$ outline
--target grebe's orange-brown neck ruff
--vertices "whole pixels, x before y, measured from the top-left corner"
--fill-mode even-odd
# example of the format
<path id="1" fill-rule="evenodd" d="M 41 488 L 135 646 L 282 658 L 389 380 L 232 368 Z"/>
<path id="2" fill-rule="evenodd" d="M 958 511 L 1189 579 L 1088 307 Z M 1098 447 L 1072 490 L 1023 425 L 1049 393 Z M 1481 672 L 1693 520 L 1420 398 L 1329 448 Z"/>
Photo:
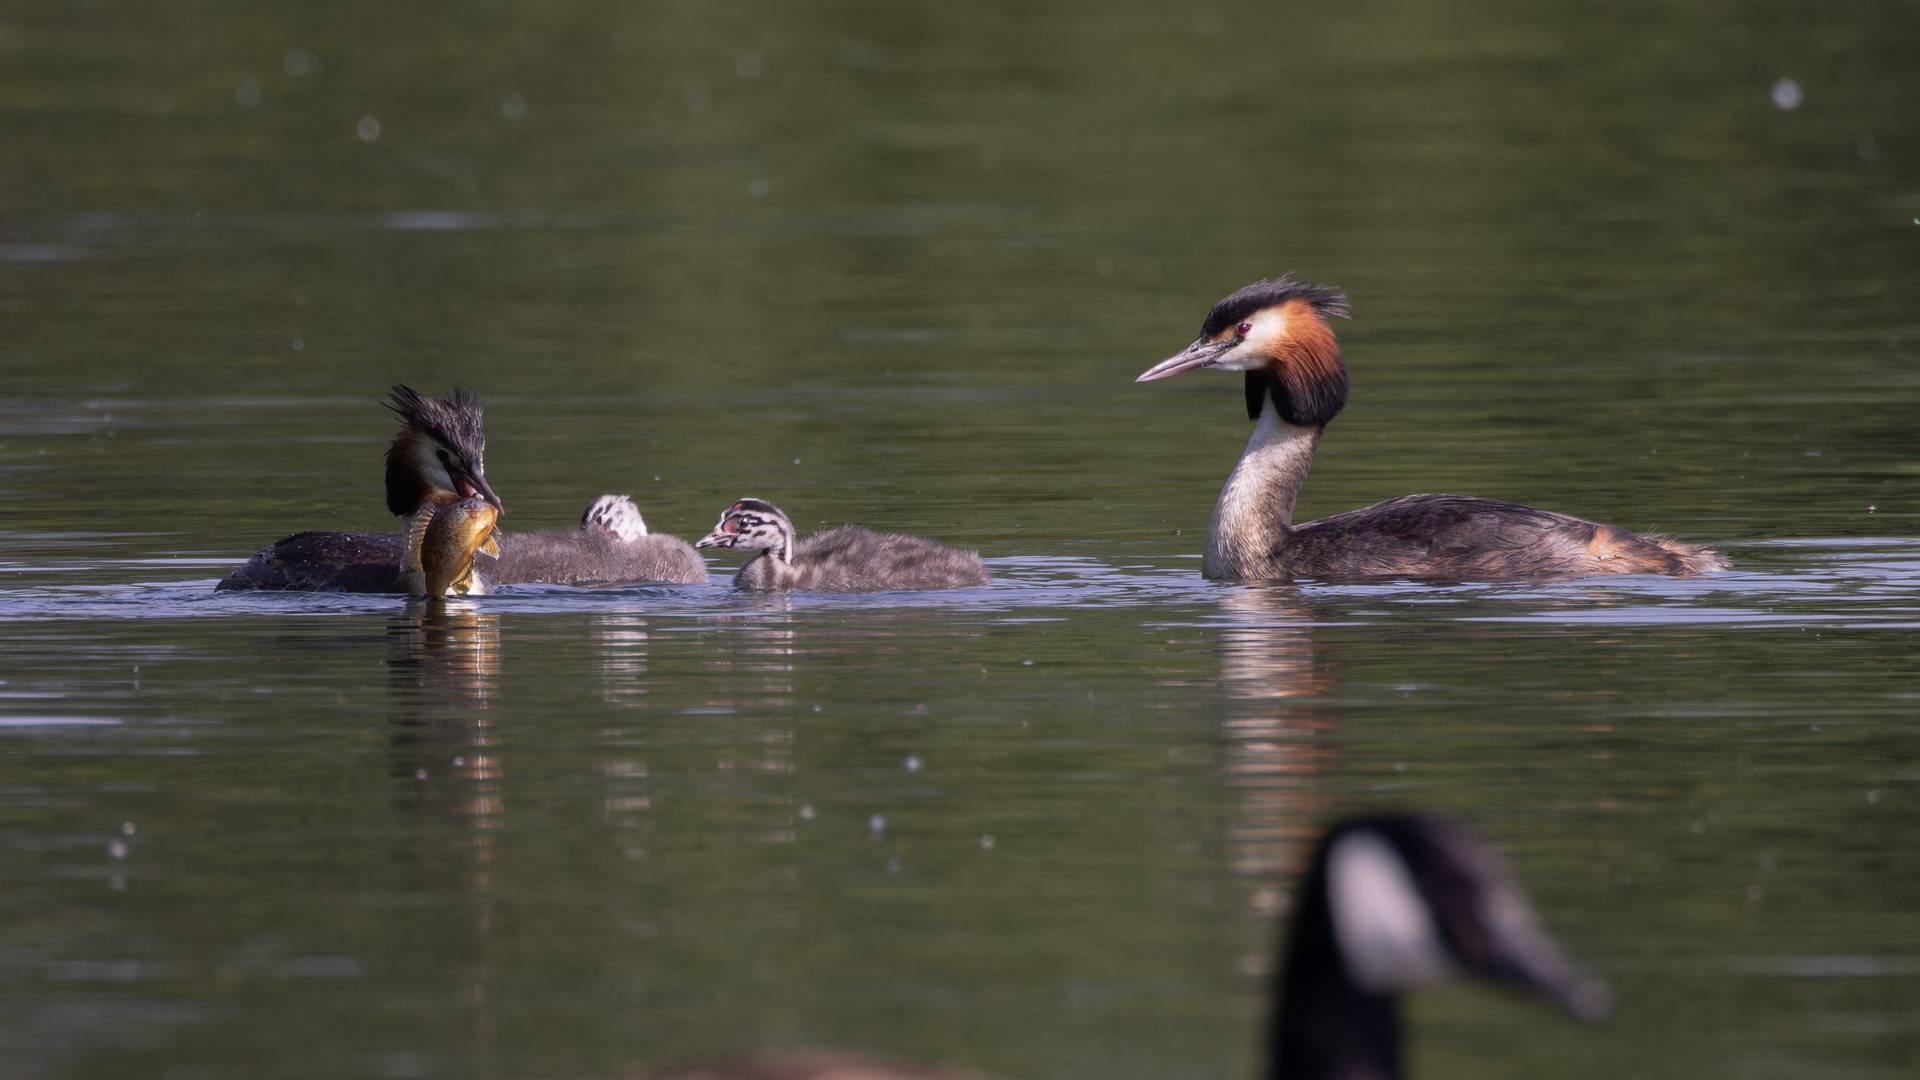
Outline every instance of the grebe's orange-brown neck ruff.
<path id="1" fill-rule="evenodd" d="M 1715 550 L 1511 503 L 1451 495 L 1411 495 L 1299 525 L 1291 523 L 1295 502 L 1325 427 L 1345 404 L 1349 379 L 1328 316 L 1348 317 L 1346 297 L 1335 288 L 1297 281 L 1290 274 L 1244 287 L 1215 304 L 1193 344 L 1137 377 L 1141 383 L 1200 369 L 1244 372 L 1248 413 L 1257 425 L 1245 451 L 1222 490 L 1209 530 L 1202 572 L 1213 580 L 1342 579 L 1407 576 L 1459 579 L 1525 579 L 1623 573 L 1688 575 L 1725 569 L 1728 561 Z"/>

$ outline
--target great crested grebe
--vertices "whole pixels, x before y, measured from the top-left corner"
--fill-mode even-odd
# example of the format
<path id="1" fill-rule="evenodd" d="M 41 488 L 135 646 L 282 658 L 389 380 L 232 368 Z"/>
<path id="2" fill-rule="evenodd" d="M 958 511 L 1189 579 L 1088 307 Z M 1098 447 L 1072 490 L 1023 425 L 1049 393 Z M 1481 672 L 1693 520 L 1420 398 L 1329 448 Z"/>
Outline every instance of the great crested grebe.
<path id="1" fill-rule="evenodd" d="M 731 548 L 758 553 L 735 574 L 735 589 L 835 592 L 947 589 L 986 584 L 991 579 L 977 554 L 924 538 L 874 532 L 855 526 L 844 526 L 812 536 L 797 544 L 793 523 L 775 505 L 749 497 L 733 504 L 724 512 L 715 528 L 695 546 Z"/>
<path id="2" fill-rule="evenodd" d="M 1268 1021 L 1269 1056 L 1265 1074 L 1271 1080 L 1398 1080 L 1403 1074 L 1399 997 L 1408 992 L 1463 976 L 1501 983 L 1550 1000 L 1584 1023 L 1602 1020 L 1612 1004 L 1607 989 L 1575 968 L 1539 924 L 1505 860 L 1472 830 L 1446 819 L 1420 815 L 1383 815 L 1350 819 L 1324 834 L 1296 894 L 1300 898 L 1285 942 Z M 720 1062 L 670 1074 L 660 1080 L 972 1080 L 974 1074 L 813 1050 Z"/>
<path id="3" fill-rule="evenodd" d="M 438 506 L 424 505 L 415 513 L 415 521 L 406 534 L 406 546 L 400 566 L 400 586 L 410 596 L 437 599 L 452 595 L 483 595 L 493 592 L 490 582 L 474 568 L 475 553 L 499 556 L 495 530 L 498 508 L 475 496 Z"/>
<path id="4" fill-rule="evenodd" d="M 1143 383 L 1198 369 L 1244 372 L 1248 414 L 1257 424 L 1246 449 L 1221 492 L 1210 526 L 1202 573 L 1210 579 L 1346 579 L 1393 576 L 1469 579 L 1520 579 L 1634 573 L 1684 576 L 1726 569 L 1729 562 L 1715 550 L 1507 502 L 1451 495 L 1415 494 L 1297 525 L 1291 524 L 1295 501 L 1325 427 L 1345 404 L 1349 379 L 1327 316 L 1347 317 L 1347 298 L 1335 288 L 1298 281 L 1290 274 L 1244 287 L 1215 304 L 1192 345 L 1137 377 Z"/>
<path id="5" fill-rule="evenodd" d="M 542 583 L 559 584 L 706 583 L 705 564 L 686 542 L 667 536 L 647 536 L 636 507 L 628 516 L 615 509 L 608 520 L 623 524 L 625 540 L 590 520 L 603 501 L 627 501 L 624 496 L 601 496 L 589 509 L 581 528 L 498 534 L 501 558 L 485 565 L 493 584 Z M 479 497 L 499 511 L 501 503 L 484 476 L 485 439 L 482 406 L 477 396 L 459 388 L 443 399 L 428 398 L 403 385 L 394 387 L 388 405 L 403 421 L 386 452 L 386 500 L 388 509 L 409 523 L 423 506 L 437 508 L 468 497 Z M 215 586 L 217 590 L 340 591 L 362 593 L 405 592 L 399 577 L 408 534 L 304 531 L 265 547 Z M 632 540 L 634 521 L 643 540 Z"/>

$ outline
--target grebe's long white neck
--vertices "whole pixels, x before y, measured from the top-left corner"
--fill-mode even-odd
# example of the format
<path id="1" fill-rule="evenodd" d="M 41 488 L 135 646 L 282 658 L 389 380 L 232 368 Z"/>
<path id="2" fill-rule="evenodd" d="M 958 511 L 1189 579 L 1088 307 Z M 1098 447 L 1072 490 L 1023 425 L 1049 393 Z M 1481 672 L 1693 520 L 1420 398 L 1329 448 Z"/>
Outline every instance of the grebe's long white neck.
<path id="1" fill-rule="evenodd" d="M 1210 526 L 1202 573 L 1210 579 L 1258 579 L 1276 576 L 1277 556 L 1288 540 L 1297 495 L 1308 473 L 1324 426 L 1301 426 L 1283 421 L 1269 391 L 1247 448 L 1222 489 Z"/>

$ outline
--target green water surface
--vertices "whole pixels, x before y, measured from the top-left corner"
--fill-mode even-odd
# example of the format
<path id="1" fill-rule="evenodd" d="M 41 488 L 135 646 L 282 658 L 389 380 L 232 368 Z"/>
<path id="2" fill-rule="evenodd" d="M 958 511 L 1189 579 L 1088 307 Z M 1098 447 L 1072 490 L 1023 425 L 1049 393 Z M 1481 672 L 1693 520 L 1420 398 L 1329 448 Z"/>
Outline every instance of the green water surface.
<path id="1" fill-rule="evenodd" d="M 956 1063 L 1013 1080 L 1242 1080 L 1258 1074 L 1271 950 L 1305 843 L 1332 815 L 1383 806 L 1457 812 L 1507 849 L 1552 931 L 1615 990 L 1616 1016 L 1590 1029 L 1487 989 L 1440 990 L 1412 1008 L 1418 1077 L 1901 1077 L 1920 1071 L 1920 505 L 1914 417 L 1920 414 L 1920 13 L 1907 3 L 1013 3 L 996 0 L 416 4 L 14 3 L 0 6 L 0 1078 L 589 1077 L 772 1047 L 829 1046 Z M 513 530 L 565 525 L 600 491 L 632 493 L 655 530 L 694 538 L 737 496 L 772 498 L 806 528 L 852 521 L 977 547 L 997 583 L 957 594 L 750 598 L 711 588 L 525 589 L 432 613 L 383 597 L 212 594 L 212 583 L 258 547 L 299 528 L 387 529 L 379 457 L 394 423 L 377 402 L 392 383 L 485 396 L 489 473 Z M 1142 387 L 1132 377 L 1190 340 L 1209 304 L 1242 283 L 1290 270 L 1347 289 L 1355 318 L 1338 326 L 1354 385 L 1300 500 L 1303 519 L 1419 490 L 1493 496 L 1721 546 L 1736 570 L 1707 578 L 1488 585 L 1220 586 L 1198 578 L 1212 500 L 1248 433 L 1238 379 L 1200 373 Z"/>

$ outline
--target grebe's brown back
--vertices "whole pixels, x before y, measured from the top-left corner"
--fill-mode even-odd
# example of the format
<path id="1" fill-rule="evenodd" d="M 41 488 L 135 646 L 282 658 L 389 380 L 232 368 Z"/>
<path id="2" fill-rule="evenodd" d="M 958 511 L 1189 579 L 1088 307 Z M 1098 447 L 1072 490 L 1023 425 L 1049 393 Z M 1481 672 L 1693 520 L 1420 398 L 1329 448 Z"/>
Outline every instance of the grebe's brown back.
<path id="1" fill-rule="evenodd" d="M 1142 383 L 1200 369 L 1244 372 L 1248 413 L 1257 423 L 1246 450 L 1221 491 L 1210 526 L 1202 572 L 1212 579 L 1346 579 L 1404 576 L 1458 579 L 1522 579 L 1632 573 L 1682 576 L 1727 569 L 1727 560 L 1715 550 L 1512 503 L 1452 495 L 1415 494 L 1297 525 L 1291 523 L 1295 501 L 1326 425 L 1345 405 L 1348 375 L 1327 317 L 1348 315 L 1346 297 L 1335 288 L 1304 283 L 1287 275 L 1244 287 L 1215 304 L 1193 344 L 1137 377 Z"/>

